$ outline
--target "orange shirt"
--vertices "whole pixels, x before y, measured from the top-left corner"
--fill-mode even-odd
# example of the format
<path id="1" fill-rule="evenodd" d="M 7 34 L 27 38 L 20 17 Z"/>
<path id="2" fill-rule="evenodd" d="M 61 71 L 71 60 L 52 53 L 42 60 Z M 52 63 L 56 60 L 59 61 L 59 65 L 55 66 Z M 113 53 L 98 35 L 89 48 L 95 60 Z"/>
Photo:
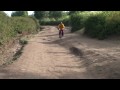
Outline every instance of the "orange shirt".
<path id="1" fill-rule="evenodd" d="M 58 27 L 61 31 L 62 30 L 65 28 L 64 24 L 59 24 Z"/>

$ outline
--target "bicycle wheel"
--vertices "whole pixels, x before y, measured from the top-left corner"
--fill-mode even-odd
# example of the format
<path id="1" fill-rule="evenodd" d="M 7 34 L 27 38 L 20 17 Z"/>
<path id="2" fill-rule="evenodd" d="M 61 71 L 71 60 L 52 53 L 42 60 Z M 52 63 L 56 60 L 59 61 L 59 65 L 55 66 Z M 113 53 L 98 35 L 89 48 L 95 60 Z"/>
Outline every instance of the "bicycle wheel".
<path id="1" fill-rule="evenodd" d="M 60 33 L 59 38 L 62 38 L 62 34 L 61 35 Z"/>

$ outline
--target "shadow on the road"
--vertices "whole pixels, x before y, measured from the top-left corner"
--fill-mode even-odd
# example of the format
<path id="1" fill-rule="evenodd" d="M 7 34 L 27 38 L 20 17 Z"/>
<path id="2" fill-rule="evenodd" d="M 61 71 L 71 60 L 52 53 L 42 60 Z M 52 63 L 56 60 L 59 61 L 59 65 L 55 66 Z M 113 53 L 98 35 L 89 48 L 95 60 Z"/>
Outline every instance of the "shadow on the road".
<path id="1" fill-rule="evenodd" d="M 94 51 L 91 53 L 86 53 L 89 51 L 84 51 L 84 49 L 78 49 L 80 50 L 72 48 L 74 43 L 79 42 L 80 45 L 81 43 L 82 42 L 78 39 L 77 41 L 76 38 L 78 36 L 67 36 L 66 38 L 66 36 L 62 39 L 54 39 L 54 41 L 50 38 L 52 37 L 48 38 L 52 40 L 50 41 L 45 41 L 47 40 L 41 42 L 37 42 L 37 43 L 48 44 L 54 44 L 52 45 L 56 44 L 66 48 L 70 50 L 71 54 L 73 54 L 77 56 L 81 56 L 83 57 L 78 57 L 81 59 L 77 60 L 78 64 L 80 61 L 80 64 L 82 59 L 82 66 L 69 66 L 69 64 L 68 62 L 68 66 L 60 65 L 62 66 L 56 66 L 55 68 L 59 67 L 68 68 L 82 68 L 86 67 L 87 71 L 85 72 L 79 73 L 81 72 L 65 72 L 65 73 L 60 75 L 58 78 L 66 79 L 68 78 L 73 79 L 77 78 L 78 79 L 83 78 L 87 79 L 90 75 L 89 74 L 93 75 L 94 78 L 98 78 L 100 79 L 104 78 L 109 79 L 120 79 L 120 66 L 119 68 L 120 62 L 117 61 L 119 60 L 115 60 L 112 62 L 111 63 L 112 59 L 113 58 L 108 58 L 103 56 L 97 55 L 100 57 L 102 58 L 100 58 L 96 57 L 97 60 L 93 60 L 96 58 L 92 58 L 91 57 L 95 57 L 95 55 Z M 11 78 L 18 79 L 50 79 L 51 77 L 38 74 L 39 73 L 31 73 L 23 72 L 15 73 L 14 71 L 10 72 L 9 72 L 6 70 L 0 70 L 0 78 L 13 79 Z M 47 35 L 43 35 L 45 36 L 37 36 L 40 37 L 44 37 L 49 36 Z M 59 34 L 55 34 L 53 35 L 49 35 L 50 36 L 54 36 Z M 56 52 L 47 52 L 50 53 L 58 53 Z M 64 55 L 64 52 L 57 52 L 59 53 L 63 53 Z M 109 61 L 107 63 L 103 62 L 105 61 Z M 84 75 L 88 75 L 89 76 L 84 76 Z M 89 57 L 88 57 L 86 56 L 90 56 L 90 59 Z M 32 41 L 35 42 L 37 41 Z M 32 42 L 31 40 L 30 42 Z M 56 72 L 58 72 L 57 70 Z M 103 59 L 105 60 L 102 60 Z"/>
<path id="2" fill-rule="evenodd" d="M 5 74 L 1 72 L 0 75 L 0 79 L 91 79 L 91 76 L 90 78 L 88 77 L 90 75 L 85 73 L 87 72 L 80 72 L 82 73 L 78 72 L 67 72 L 62 74 L 61 72 L 60 75 L 56 76 L 55 74 L 55 77 L 53 73 L 53 76 L 47 76 L 33 73 L 29 73 L 23 72 L 25 73 L 19 72 L 21 73 L 14 73 L 13 71 L 13 74 L 9 73 L 7 73 Z M 53 72 L 56 73 L 58 73 L 58 71 Z M 85 76 L 86 74 L 87 76 Z"/>
<path id="3" fill-rule="evenodd" d="M 26 72 L 18 72 L 17 70 L 17 73 L 13 71 L 9 71 L 4 69 L 2 71 L 0 68 L 0 79 L 51 79 L 51 77 L 46 76 L 38 74 L 39 73 L 31 73 L 29 72 L 30 73 Z"/>
<path id="4" fill-rule="evenodd" d="M 41 33 L 39 36 L 36 37 L 46 37 L 53 36 L 57 36 L 58 37 L 59 36 L 59 32 L 55 34 L 42 35 Z M 66 35 L 71 34 L 69 32 L 65 32 L 67 33 L 63 33 Z"/>
<path id="5" fill-rule="evenodd" d="M 107 42 L 107 40 L 101 41 L 94 39 L 89 38 L 83 35 L 80 35 L 79 37 L 76 35 L 66 35 L 71 33 L 69 33 L 65 34 L 65 36 L 61 41 L 58 37 L 58 39 L 54 39 L 54 41 L 46 42 L 42 42 L 40 43 L 47 44 L 56 44 L 66 48 L 70 50 L 71 53 L 77 56 L 83 56 L 78 58 L 80 58 L 80 62 L 82 60 L 83 65 L 81 66 L 86 67 L 88 73 L 89 73 L 94 76 L 93 77 L 101 79 L 101 78 L 112 79 L 120 79 L 120 61 L 118 60 L 113 56 L 105 56 L 100 54 L 96 54 L 94 50 L 91 49 L 89 52 L 89 50 L 85 50 L 81 48 L 80 48 L 76 50 L 71 47 L 75 46 L 73 45 L 77 43 L 80 45 L 82 45 L 82 43 L 87 43 L 85 44 L 89 46 L 93 45 L 93 48 L 96 48 L 93 43 L 96 42 L 95 45 L 96 43 L 97 48 L 102 49 L 102 48 L 106 48 L 106 46 L 103 45 L 105 44 L 103 43 L 108 44 L 107 47 L 111 48 L 117 47 L 115 45 L 111 45 L 110 46 L 111 42 Z M 68 73 L 76 75 L 75 74 L 75 73 L 74 72 L 70 72 Z M 81 75 L 78 73 L 78 74 L 76 73 L 77 75 Z M 63 66 L 62 66 L 60 67 L 65 67 Z M 65 77 L 64 74 L 63 77 Z M 67 79 L 67 74 L 66 77 Z M 78 61 L 79 63 L 79 60 Z"/>
<path id="6" fill-rule="evenodd" d="M 58 67 L 69 68 L 81 68 L 81 66 L 70 66 L 66 65 L 68 66 L 62 65 L 60 66 L 55 66 Z"/>
<path id="7" fill-rule="evenodd" d="M 57 51 L 55 52 L 46 52 L 49 53 L 53 53 L 58 54 L 56 53 L 68 54 L 68 52 L 63 52 Z"/>
<path id="8" fill-rule="evenodd" d="M 89 74 L 85 74 L 88 72 L 75 72 L 72 71 L 70 72 L 71 71 L 67 72 L 62 73 L 64 72 L 54 71 L 49 71 L 50 74 L 53 73 L 52 75 L 47 75 L 47 76 L 43 74 L 44 75 L 38 74 L 40 73 L 36 73 L 32 72 L 34 73 L 28 72 L 22 72 L 18 71 L 20 72 L 17 71 L 17 73 L 14 71 L 10 71 L 3 69 L 1 70 L 0 68 L 0 79 L 87 79 L 85 78 L 89 79 L 89 76 L 88 78 Z M 66 67 L 69 68 L 80 68 L 76 66 L 77 67 L 74 66 L 72 67 Z M 60 75 L 55 75 L 58 74 Z M 88 75 L 88 76 L 84 76 L 87 75 Z"/>
<path id="9" fill-rule="evenodd" d="M 25 71 L 17 70 L 10 69 L 10 70 L 5 68 L 1 68 L 0 71 L 0 79 L 90 79 L 93 77 L 90 77 L 89 73 L 84 70 L 84 65 L 80 67 L 78 66 L 69 66 L 69 63 L 68 66 L 63 65 L 59 65 L 54 67 L 56 69 L 51 71 L 49 70 L 48 74 L 46 73 L 44 74 L 43 72 L 42 75 L 39 73 Z M 79 67 L 82 71 L 81 72 L 77 71 L 78 72 L 71 70 L 72 71 L 68 71 L 64 72 L 62 69 L 64 68 L 67 69 L 71 68 L 72 69 L 79 69 Z M 58 69 L 61 68 L 61 70 Z"/>
<path id="10" fill-rule="evenodd" d="M 96 79 L 88 74 L 90 73 L 84 72 L 77 72 L 73 71 L 75 72 L 71 71 L 73 72 L 70 71 L 68 72 L 67 72 L 64 74 L 58 77 L 61 79 Z"/>
<path id="11" fill-rule="evenodd" d="M 73 36 L 69 37 L 65 37 L 64 39 L 60 40 L 59 38 L 53 41 L 47 42 L 41 42 L 39 43 L 48 44 L 56 44 L 66 48 L 70 50 L 71 51 L 72 51 L 71 53 L 77 56 L 80 56 L 80 61 L 82 60 L 84 64 L 83 63 L 83 67 L 86 67 L 87 71 L 88 72 L 96 78 L 103 79 L 101 78 L 110 79 L 119 79 L 120 77 L 120 66 L 119 68 L 120 62 L 117 60 L 112 60 L 115 59 L 114 56 L 112 57 L 108 55 L 107 57 L 103 56 L 99 55 L 101 54 L 96 54 L 94 50 L 93 52 L 91 48 L 91 52 L 91 53 L 89 53 L 90 51 L 87 51 L 86 49 L 86 51 L 83 49 L 76 50 L 72 48 L 73 46 L 72 44 L 76 43 L 78 41 L 80 45 L 81 43 L 79 39 L 79 42 L 77 39 L 76 41 L 76 36 L 71 37 Z M 90 58 L 86 56 L 91 56 Z"/>

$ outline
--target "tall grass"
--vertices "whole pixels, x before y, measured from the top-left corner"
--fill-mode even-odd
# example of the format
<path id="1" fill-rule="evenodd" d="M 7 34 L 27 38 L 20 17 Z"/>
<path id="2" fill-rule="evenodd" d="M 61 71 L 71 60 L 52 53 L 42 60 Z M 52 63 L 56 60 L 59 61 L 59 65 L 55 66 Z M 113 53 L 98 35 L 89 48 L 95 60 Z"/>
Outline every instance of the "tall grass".
<path id="1" fill-rule="evenodd" d="M 37 23 L 39 22 L 34 22 L 36 21 L 32 19 L 34 18 L 28 17 L 8 17 L 4 12 L 0 11 L 0 45 L 4 45 L 6 42 L 10 42 L 8 41 L 14 38 L 19 34 L 28 33 L 26 34 L 35 33 L 36 32 L 36 28 L 37 29 L 39 24 Z"/>
<path id="2" fill-rule="evenodd" d="M 14 29 L 15 32 L 18 33 L 22 33 L 20 34 L 25 33 L 29 33 L 27 34 L 34 33 L 36 31 L 37 27 L 36 23 L 32 18 L 28 17 L 12 17 L 12 21 Z"/>

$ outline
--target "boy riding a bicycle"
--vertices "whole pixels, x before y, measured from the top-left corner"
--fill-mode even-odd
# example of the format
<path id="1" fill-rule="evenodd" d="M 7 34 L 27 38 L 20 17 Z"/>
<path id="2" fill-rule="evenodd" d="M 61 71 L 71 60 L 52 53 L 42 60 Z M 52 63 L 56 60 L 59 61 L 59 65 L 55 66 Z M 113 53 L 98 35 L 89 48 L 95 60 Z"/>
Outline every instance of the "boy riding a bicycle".
<path id="1" fill-rule="evenodd" d="M 65 27 L 63 23 L 61 22 L 58 26 L 59 34 L 59 38 L 61 33 L 63 37 L 64 35 L 64 29 Z"/>

